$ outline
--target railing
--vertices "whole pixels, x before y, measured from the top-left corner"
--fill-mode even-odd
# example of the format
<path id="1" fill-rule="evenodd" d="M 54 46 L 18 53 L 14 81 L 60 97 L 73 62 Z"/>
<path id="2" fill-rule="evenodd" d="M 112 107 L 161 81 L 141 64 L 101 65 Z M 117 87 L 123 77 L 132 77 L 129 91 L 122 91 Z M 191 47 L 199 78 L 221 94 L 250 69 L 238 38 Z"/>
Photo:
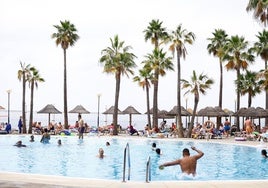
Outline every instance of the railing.
<path id="1" fill-rule="evenodd" d="M 130 169 L 131 165 L 130 160 L 130 156 L 129 143 L 127 143 L 125 148 L 124 151 L 124 156 L 123 171 L 123 182 L 127 182 L 125 180 L 126 166 L 126 153 L 128 150 L 128 180 L 130 180 Z"/>
<path id="2" fill-rule="evenodd" d="M 151 182 L 151 162 L 150 155 L 147 160 L 146 167 L 146 181 L 148 184 L 150 180 Z"/>

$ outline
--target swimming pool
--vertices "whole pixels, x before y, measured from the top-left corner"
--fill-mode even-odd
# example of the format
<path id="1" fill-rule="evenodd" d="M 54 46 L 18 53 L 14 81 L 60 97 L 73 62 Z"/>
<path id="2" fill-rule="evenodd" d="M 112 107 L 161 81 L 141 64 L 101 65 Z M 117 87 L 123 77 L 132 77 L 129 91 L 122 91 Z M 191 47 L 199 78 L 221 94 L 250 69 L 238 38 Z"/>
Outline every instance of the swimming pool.
<path id="1" fill-rule="evenodd" d="M 151 175 L 152 181 L 192 180 L 251 180 L 268 179 L 268 160 L 263 159 L 260 155 L 260 148 L 222 144 L 218 144 L 210 142 L 201 142 L 159 139 L 159 140 L 146 138 L 134 139 L 126 137 L 121 138 L 109 137 L 86 136 L 83 141 L 79 141 L 77 136 L 52 136 L 50 144 L 43 144 L 39 142 L 41 136 L 35 136 L 35 142 L 29 142 L 30 135 L 23 136 L 3 135 L 0 139 L 1 158 L 0 163 L 0 171 L 5 171 L 25 173 L 43 174 L 72 177 L 77 177 L 97 179 L 118 180 L 122 181 L 123 173 L 123 161 L 124 149 L 129 142 L 131 169 L 130 181 L 145 181 L 146 171 L 146 163 L 149 155 L 151 159 Z M 197 176 L 193 178 L 182 176 L 179 166 L 166 167 L 164 170 L 159 170 L 158 166 L 164 162 L 180 158 L 182 149 L 186 147 L 188 148 L 193 145 L 202 150 L 206 154 L 198 161 L 197 170 Z M 156 142 L 157 146 L 162 149 L 163 155 L 159 156 L 151 149 L 152 142 Z M 17 140 L 21 140 L 28 146 L 25 148 L 18 148 L 13 146 Z M 100 160 L 97 156 L 100 146 L 104 149 L 106 157 Z M 57 146 L 57 139 L 62 139 L 62 146 Z M 108 148 L 105 144 L 107 140 L 112 144 Z M 195 152 L 190 150 L 191 154 Z"/>

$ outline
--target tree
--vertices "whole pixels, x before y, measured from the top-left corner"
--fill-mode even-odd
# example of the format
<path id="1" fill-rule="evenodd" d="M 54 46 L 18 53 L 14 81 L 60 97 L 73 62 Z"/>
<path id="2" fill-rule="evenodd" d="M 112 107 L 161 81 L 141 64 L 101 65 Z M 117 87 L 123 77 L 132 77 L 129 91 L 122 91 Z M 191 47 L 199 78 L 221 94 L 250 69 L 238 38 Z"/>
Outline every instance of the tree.
<path id="1" fill-rule="evenodd" d="M 267 69 L 268 53 L 268 32 L 265 30 L 261 31 L 263 32 L 258 32 L 258 35 L 255 36 L 258 38 L 258 41 L 254 43 L 254 47 L 251 49 L 256 53 L 258 57 L 259 55 L 264 62 L 264 69 Z M 268 90 L 265 90 L 265 109 L 268 109 Z M 268 123 L 268 118 L 265 118 L 265 125 L 267 125 Z"/>
<path id="2" fill-rule="evenodd" d="M 248 43 L 245 39 L 244 37 L 240 37 L 236 35 L 237 36 L 231 36 L 231 38 L 227 40 L 227 42 L 225 47 L 226 51 L 226 54 L 225 59 L 227 60 L 227 64 L 224 66 L 229 70 L 235 70 L 236 72 L 236 77 L 237 81 L 240 76 L 241 69 L 245 71 L 248 67 L 250 63 L 254 62 L 254 57 L 252 54 L 251 50 L 248 49 Z M 240 88 L 236 85 L 237 98 L 236 109 L 239 110 L 240 108 Z M 239 120 L 238 116 L 236 121 L 239 129 Z"/>
<path id="3" fill-rule="evenodd" d="M 29 79 L 28 79 L 31 92 L 30 105 L 30 111 L 29 126 L 28 133 L 31 134 L 32 132 L 33 116 L 33 106 L 34 92 L 34 88 L 38 88 L 38 82 L 43 82 L 45 81 L 40 75 L 38 70 L 34 67 L 30 67 L 30 72 Z"/>
<path id="4" fill-rule="evenodd" d="M 220 76 L 219 95 L 219 100 L 218 105 L 221 109 L 222 107 L 223 89 L 223 61 L 225 54 L 225 50 L 224 48 L 226 44 L 228 35 L 227 35 L 225 31 L 221 29 L 217 29 L 211 34 L 213 34 L 213 38 L 208 38 L 208 39 L 210 42 L 207 47 L 208 53 L 211 54 L 219 59 L 220 72 Z M 217 125 L 220 125 L 221 121 L 221 117 L 217 117 Z"/>
<path id="5" fill-rule="evenodd" d="M 182 28 L 182 25 L 179 25 L 176 29 L 176 30 L 171 32 L 170 38 L 171 46 L 170 44 L 170 49 L 172 52 L 174 57 L 174 53 L 176 52 L 177 60 L 177 118 L 177 123 L 179 131 L 179 137 L 184 137 L 183 130 L 181 115 L 181 66 L 180 59 L 182 56 L 185 60 L 186 54 L 187 56 L 186 44 L 193 44 L 193 43 L 195 39 L 195 34 L 191 32 L 189 32 L 185 29 Z"/>
<path id="6" fill-rule="evenodd" d="M 116 84 L 115 95 L 114 108 L 113 119 L 113 123 L 115 127 L 113 133 L 113 135 L 117 135 L 118 133 L 117 127 L 118 123 L 118 108 L 120 89 L 121 75 L 126 75 L 128 78 L 130 73 L 132 76 L 134 73 L 132 69 L 136 67 L 134 60 L 136 57 L 134 54 L 129 52 L 131 48 L 131 46 L 124 46 L 124 41 L 120 41 L 118 35 L 115 35 L 113 40 L 110 37 L 111 47 L 106 48 L 101 51 L 102 55 L 100 59 L 100 63 L 104 63 L 104 72 L 114 74 L 115 76 Z"/>
<path id="7" fill-rule="evenodd" d="M 22 69 L 18 70 L 18 77 L 19 81 L 22 81 L 22 90 L 23 88 L 22 93 L 22 115 L 23 129 L 22 131 L 24 134 L 27 133 L 26 122 L 26 82 L 28 81 L 30 74 L 30 66 L 31 66 L 30 64 L 26 65 L 25 64 L 25 63 L 20 62 L 21 68 Z"/>
<path id="8" fill-rule="evenodd" d="M 248 94 L 248 108 L 251 107 L 252 102 L 252 98 L 256 96 L 257 94 L 261 93 L 261 80 L 258 80 L 257 77 L 257 73 L 255 72 L 246 70 L 246 73 L 239 76 L 238 80 L 235 81 L 240 91 L 242 96 L 246 94 Z"/>
<path id="9" fill-rule="evenodd" d="M 139 75 L 134 77 L 133 79 L 136 83 L 137 81 L 140 87 L 141 86 L 144 90 L 145 88 L 146 93 L 146 97 L 147 111 L 147 121 L 150 129 L 151 129 L 151 125 L 150 110 L 150 104 L 149 89 L 151 86 L 151 84 L 150 83 L 153 78 L 152 73 L 150 69 L 146 68 L 146 66 L 144 66 L 142 70 L 141 68 L 139 71 Z"/>
<path id="10" fill-rule="evenodd" d="M 159 47 L 162 43 L 166 42 L 169 36 L 167 32 L 166 33 L 166 28 L 162 27 L 162 22 L 161 22 L 158 20 L 152 20 L 146 30 L 144 30 L 145 36 L 144 34 L 145 40 L 146 41 L 151 40 L 151 42 L 154 46 L 154 51 L 158 53 L 157 51 L 159 51 Z M 154 82 L 153 87 L 154 85 L 153 92 L 153 127 L 158 127 L 158 80 L 157 81 Z M 157 80 L 159 76 L 159 72 L 156 67 L 154 73 L 154 78 L 157 78 Z M 157 62 L 154 62 L 154 64 L 157 64 Z"/>
<path id="11" fill-rule="evenodd" d="M 152 77 L 151 82 L 153 83 L 154 87 L 154 100 L 158 98 L 158 94 L 159 76 L 163 76 L 165 75 L 167 70 L 174 70 L 173 67 L 172 58 L 170 57 L 166 57 L 166 52 L 162 52 L 164 51 L 162 49 L 158 50 L 159 49 L 154 49 L 152 53 L 145 56 L 147 60 L 146 59 L 143 63 L 145 64 L 146 69 L 152 72 Z M 154 113 L 153 114 L 153 122 L 156 121 L 157 122 L 158 120 L 158 116 L 157 116 L 155 121 Z M 158 123 L 154 123 L 153 123 L 153 127 L 158 127 Z M 153 111 L 155 107 L 154 105 L 153 109 Z"/>
<path id="12" fill-rule="evenodd" d="M 259 21 L 265 26 L 267 25 L 268 19 L 268 1 L 266 0 L 249 0 L 249 2 L 246 8 L 246 9 L 248 12 L 253 11 L 253 15 L 254 19 L 258 20 Z"/>
<path id="13" fill-rule="evenodd" d="M 53 26 L 57 29 L 57 33 L 53 33 L 52 35 L 52 39 L 56 39 L 55 41 L 57 46 L 60 45 L 62 47 L 64 55 L 64 125 L 66 129 L 67 129 L 69 125 L 68 122 L 68 113 L 67 94 L 67 71 L 66 56 L 66 52 L 69 47 L 70 46 L 74 46 L 74 45 L 79 38 L 80 37 L 76 34 L 77 30 L 75 27 L 75 25 L 70 23 L 70 22 L 66 20 L 64 21 L 60 21 L 60 25 L 55 25 Z"/>
<path id="14" fill-rule="evenodd" d="M 211 88 L 211 86 L 214 82 L 215 81 L 202 73 L 199 75 L 198 76 L 194 70 L 192 75 L 190 81 L 188 81 L 184 79 L 180 80 L 182 81 L 182 89 L 186 89 L 185 95 L 189 93 L 195 94 L 194 95 L 194 102 L 193 115 L 192 115 L 188 133 L 187 132 L 187 137 L 190 138 L 193 127 L 194 121 L 196 114 L 197 108 L 200 98 L 200 93 L 202 94 L 206 94 L 206 90 Z"/>

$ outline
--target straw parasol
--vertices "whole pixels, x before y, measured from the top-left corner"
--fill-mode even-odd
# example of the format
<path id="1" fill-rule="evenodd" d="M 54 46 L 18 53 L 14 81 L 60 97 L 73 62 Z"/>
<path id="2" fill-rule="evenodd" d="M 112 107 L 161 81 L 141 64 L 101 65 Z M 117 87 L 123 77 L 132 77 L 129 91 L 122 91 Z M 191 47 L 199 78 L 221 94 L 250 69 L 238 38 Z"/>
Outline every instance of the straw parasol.
<path id="1" fill-rule="evenodd" d="M 4 110 L 5 108 L 1 106 L 0 105 L 0 110 Z"/>
<path id="2" fill-rule="evenodd" d="M 124 110 L 123 109 L 122 114 L 129 114 L 129 125 L 132 125 L 132 114 L 142 114 L 136 110 L 133 106 L 129 106 Z"/>
<path id="3" fill-rule="evenodd" d="M 235 116 L 239 116 L 243 117 L 247 116 L 247 108 L 243 107 L 241 108 L 232 115 Z"/>
<path id="4" fill-rule="evenodd" d="M 153 114 L 153 108 L 151 108 L 149 112 L 151 114 Z M 159 108 L 158 110 L 158 114 L 160 112 Z M 144 113 L 147 114 L 147 111 Z"/>
<path id="5" fill-rule="evenodd" d="M 87 110 L 81 105 L 77 105 L 75 108 L 68 112 L 71 113 L 86 114 L 87 114 L 91 113 Z"/>
<path id="6" fill-rule="evenodd" d="M 168 113 L 168 115 L 172 115 L 176 116 L 178 114 L 177 110 L 177 106 L 174 106 Z M 191 113 L 186 110 L 182 105 L 181 108 L 181 115 L 184 116 L 191 116 Z"/>
<path id="7" fill-rule="evenodd" d="M 114 110 L 114 106 L 112 106 L 104 112 L 102 113 L 105 114 L 114 114 L 115 108 Z M 121 114 L 122 113 L 118 108 L 118 114 Z"/>
<path id="8" fill-rule="evenodd" d="M 219 107 L 213 107 L 209 106 L 207 107 L 206 107 L 202 109 L 199 110 L 197 114 L 199 115 L 197 116 L 202 116 L 215 117 L 219 117 L 228 116 L 228 114 L 223 110 Z"/>
<path id="9" fill-rule="evenodd" d="M 48 114 L 48 123 L 50 123 L 50 114 L 59 114 L 63 113 L 61 112 L 57 109 L 56 108 L 54 105 L 50 104 L 49 104 L 44 107 L 44 108 L 37 112 L 38 113 L 43 113 Z"/>

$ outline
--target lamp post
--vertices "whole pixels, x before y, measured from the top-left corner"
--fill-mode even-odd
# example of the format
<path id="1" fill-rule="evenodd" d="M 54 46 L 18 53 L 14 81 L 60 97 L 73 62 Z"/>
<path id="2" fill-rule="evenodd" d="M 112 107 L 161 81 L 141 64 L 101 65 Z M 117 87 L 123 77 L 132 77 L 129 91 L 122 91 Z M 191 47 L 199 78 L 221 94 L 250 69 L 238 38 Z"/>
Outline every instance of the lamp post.
<path id="1" fill-rule="evenodd" d="M 11 89 L 7 90 L 8 96 L 8 124 L 10 124 L 10 96 L 11 90 L 9 90 Z"/>
<path id="2" fill-rule="evenodd" d="M 98 99 L 98 106 L 97 119 L 97 127 L 99 130 L 99 121 L 100 123 L 99 118 L 100 104 L 100 100 L 101 94 L 99 94 L 97 95 Z"/>

